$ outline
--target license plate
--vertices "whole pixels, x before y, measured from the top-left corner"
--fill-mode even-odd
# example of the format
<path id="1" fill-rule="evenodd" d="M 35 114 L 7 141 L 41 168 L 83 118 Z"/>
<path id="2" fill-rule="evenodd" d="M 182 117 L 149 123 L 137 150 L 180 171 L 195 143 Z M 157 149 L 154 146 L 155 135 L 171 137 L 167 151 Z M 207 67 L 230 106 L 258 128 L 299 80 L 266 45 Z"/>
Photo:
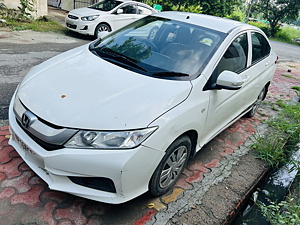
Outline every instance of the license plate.
<path id="1" fill-rule="evenodd" d="M 44 160 L 34 151 L 26 144 L 14 133 L 13 134 L 13 139 L 17 142 L 20 147 L 24 152 L 25 153 L 24 158 L 25 162 L 27 160 L 34 164 L 38 167 L 40 168 L 44 168 Z"/>
<path id="2" fill-rule="evenodd" d="M 37 155 L 34 151 L 23 142 L 17 135 L 13 133 L 13 138 L 23 150 L 27 153 L 29 153 L 33 155 Z"/>

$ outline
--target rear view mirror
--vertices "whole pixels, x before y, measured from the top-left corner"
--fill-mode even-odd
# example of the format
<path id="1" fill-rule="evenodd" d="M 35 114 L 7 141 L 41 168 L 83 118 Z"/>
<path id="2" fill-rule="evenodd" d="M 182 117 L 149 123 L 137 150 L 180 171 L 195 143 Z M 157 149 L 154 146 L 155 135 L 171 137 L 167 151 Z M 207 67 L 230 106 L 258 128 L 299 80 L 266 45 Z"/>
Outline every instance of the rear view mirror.
<path id="1" fill-rule="evenodd" d="M 117 9 L 117 14 L 122 14 L 123 13 L 123 9 Z"/>
<path id="2" fill-rule="evenodd" d="M 244 82 L 243 81 L 241 77 L 237 74 L 233 72 L 229 71 L 223 71 L 218 77 L 216 83 L 218 88 L 232 90 L 237 90 L 241 88 Z"/>

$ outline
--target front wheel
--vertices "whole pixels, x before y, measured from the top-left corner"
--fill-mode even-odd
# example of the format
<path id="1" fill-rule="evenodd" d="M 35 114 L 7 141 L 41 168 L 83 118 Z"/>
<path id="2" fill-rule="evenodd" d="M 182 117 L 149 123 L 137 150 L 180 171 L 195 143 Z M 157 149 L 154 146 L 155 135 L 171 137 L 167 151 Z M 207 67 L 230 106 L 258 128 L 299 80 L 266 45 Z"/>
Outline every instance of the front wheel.
<path id="1" fill-rule="evenodd" d="M 252 106 L 251 110 L 245 114 L 245 117 L 250 118 L 254 116 L 261 104 L 265 96 L 266 92 L 266 87 L 264 87 L 261 91 L 256 101 L 255 102 Z"/>
<path id="2" fill-rule="evenodd" d="M 151 178 L 149 185 L 149 192 L 154 196 L 158 196 L 163 194 L 167 192 L 176 182 L 179 179 L 180 175 L 185 167 L 189 158 L 191 150 L 191 142 L 190 138 L 186 136 L 182 136 L 174 141 L 169 147 L 166 152 L 165 155 L 159 164 Z"/>
<path id="3" fill-rule="evenodd" d="M 109 25 L 104 23 L 99 23 L 101 24 L 98 24 L 95 30 L 94 36 L 97 38 L 99 38 L 99 34 L 102 32 L 110 32 L 111 30 L 110 26 Z"/>

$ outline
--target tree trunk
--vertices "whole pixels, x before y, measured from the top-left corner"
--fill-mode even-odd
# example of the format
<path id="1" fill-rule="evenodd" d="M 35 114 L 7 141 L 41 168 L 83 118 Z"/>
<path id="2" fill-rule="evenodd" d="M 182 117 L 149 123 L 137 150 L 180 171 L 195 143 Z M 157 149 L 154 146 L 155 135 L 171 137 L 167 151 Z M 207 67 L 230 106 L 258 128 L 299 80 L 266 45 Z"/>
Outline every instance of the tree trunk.
<path id="1" fill-rule="evenodd" d="M 269 21 L 270 23 L 270 35 L 271 37 L 275 37 L 276 31 L 275 26 L 276 28 L 277 22 L 278 21 Z"/>

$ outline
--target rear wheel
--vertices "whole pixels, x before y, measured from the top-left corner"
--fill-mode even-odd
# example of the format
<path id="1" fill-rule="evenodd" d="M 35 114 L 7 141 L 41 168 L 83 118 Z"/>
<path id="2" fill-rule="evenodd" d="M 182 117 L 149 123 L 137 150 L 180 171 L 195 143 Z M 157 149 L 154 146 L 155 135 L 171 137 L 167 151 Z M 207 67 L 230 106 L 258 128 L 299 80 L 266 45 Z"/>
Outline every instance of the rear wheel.
<path id="1" fill-rule="evenodd" d="M 111 30 L 110 26 L 109 25 L 104 23 L 99 23 L 101 24 L 98 24 L 95 30 L 95 32 L 94 36 L 97 38 L 99 38 L 99 35 L 100 33 L 105 31 L 110 32 Z"/>
<path id="2" fill-rule="evenodd" d="M 182 136 L 176 140 L 171 144 L 167 150 L 165 155 L 156 169 L 150 181 L 149 186 L 149 191 L 152 195 L 157 196 L 161 195 L 167 192 L 176 182 L 179 178 L 182 172 L 186 165 L 190 155 L 191 149 L 191 142 L 190 138 L 186 136 Z"/>
<path id="3" fill-rule="evenodd" d="M 251 110 L 245 114 L 245 117 L 250 118 L 254 116 L 261 104 L 265 96 L 266 92 L 266 87 L 264 87 L 261 91 L 256 101 L 255 102 L 252 106 Z"/>

